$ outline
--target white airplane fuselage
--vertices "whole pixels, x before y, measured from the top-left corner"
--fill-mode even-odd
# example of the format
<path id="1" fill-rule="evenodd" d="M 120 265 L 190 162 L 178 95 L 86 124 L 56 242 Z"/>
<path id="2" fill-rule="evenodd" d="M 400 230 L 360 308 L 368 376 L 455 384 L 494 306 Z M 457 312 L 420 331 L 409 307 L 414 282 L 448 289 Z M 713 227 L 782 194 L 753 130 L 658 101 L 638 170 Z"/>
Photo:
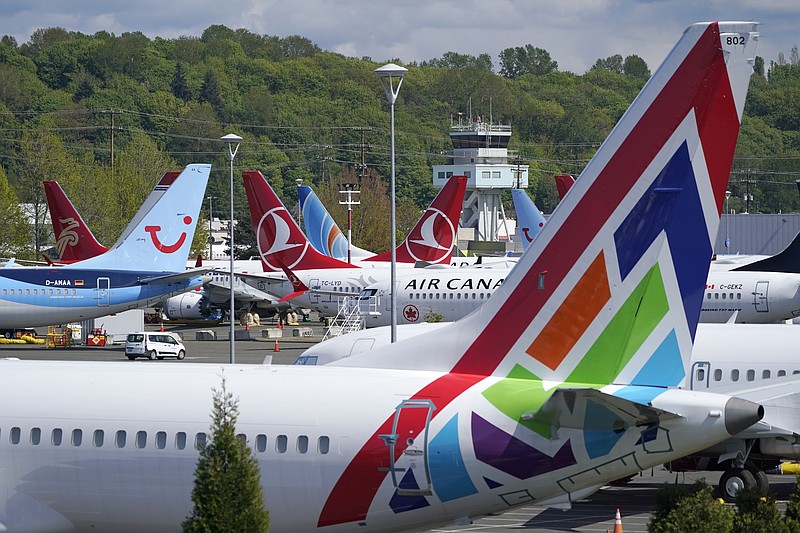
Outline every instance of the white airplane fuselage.
<path id="1" fill-rule="evenodd" d="M 800 317 L 800 274 L 738 271 L 711 271 L 708 276 L 700 318 L 702 323 L 726 323 L 736 314 L 736 323 L 770 323 Z M 488 269 L 471 269 L 437 270 L 418 269 L 409 274 L 405 272 L 399 273 L 397 296 L 398 324 L 412 324 L 424 321 L 431 314 L 439 314 L 444 321 L 457 320 L 478 308 L 502 283 L 508 269 Z M 365 289 L 361 306 L 367 327 L 385 326 L 390 323 L 390 298 L 388 292 L 388 278 L 383 278 Z"/>
<path id="2" fill-rule="evenodd" d="M 583 440 L 583 430 L 563 428 L 551 440 L 522 437 L 530 453 L 520 453 L 508 474 L 500 471 L 506 457 L 475 459 L 476 448 L 492 454 L 493 432 L 481 428 L 481 419 L 512 428 L 518 424 L 479 404 L 480 392 L 500 379 L 490 377 L 452 401 L 417 394 L 415 402 L 402 409 L 403 401 L 445 375 L 437 372 L 285 366 L 223 366 L 196 364 L 157 366 L 108 363 L 0 361 L 0 404 L 16 406 L 0 415 L 0 472 L 0 523 L 9 531 L 175 531 L 192 510 L 191 495 L 198 452 L 194 445 L 197 433 L 208 434 L 212 388 L 219 388 L 224 373 L 228 389 L 239 401 L 238 431 L 255 450 L 273 531 L 308 531 L 327 521 L 326 531 L 396 531 L 504 510 L 523 503 L 591 493 L 607 480 L 625 476 L 702 448 L 727 437 L 727 396 L 662 392 L 653 400 L 653 407 L 681 413 L 683 418 L 663 420 L 660 431 L 642 445 L 641 428 L 629 428 L 609 452 L 600 454 Z M 391 432 L 392 419 L 419 416 L 421 405 L 429 418 L 425 432 L 404 434 L 410 445 L 392 461 L 388 442 L 372 433 Z M 336 488 L 348 466 L 352 468 L 362 447 L 371 448 L 357 486 Z M 381 466 L 398 468 L 397 482 L 405 473 L 414 472 L 417 493 L 397 494 L 392 474 L 376 469 L 375 456 Z M 58 402 L 40 401 L 58 389 Z M 502 485 L 488 487 L 483 475 Z"/>

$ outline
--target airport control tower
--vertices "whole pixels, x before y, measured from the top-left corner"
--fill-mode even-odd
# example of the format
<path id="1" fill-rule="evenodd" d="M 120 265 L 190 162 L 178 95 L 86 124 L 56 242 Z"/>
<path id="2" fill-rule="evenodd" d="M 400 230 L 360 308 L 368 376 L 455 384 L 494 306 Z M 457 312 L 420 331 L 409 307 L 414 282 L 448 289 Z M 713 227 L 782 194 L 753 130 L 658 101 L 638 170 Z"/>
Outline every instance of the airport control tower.
<path id="1" fill-rule="evenodd" d="M 479 115 L 476 120 L 466 125 L 458 124 L 451 127 L 450 137 L 453 145 L 453 151 L 448 164 L 433 166 L 433 185 L 441 189 L 449 177 L 456 175 L 467 175 L 467 187 L 461 221 L 461 228 L 474 228 L 474 241 L 498 241 L 501 216 L 505 218 L 501 202 L 501 190 L 515 188 L 528 188 L 528 166 L 513 160 L 513 154 L 509 154 L 507 147 L 511 136 L 511 126 L 484 123 Z"/>

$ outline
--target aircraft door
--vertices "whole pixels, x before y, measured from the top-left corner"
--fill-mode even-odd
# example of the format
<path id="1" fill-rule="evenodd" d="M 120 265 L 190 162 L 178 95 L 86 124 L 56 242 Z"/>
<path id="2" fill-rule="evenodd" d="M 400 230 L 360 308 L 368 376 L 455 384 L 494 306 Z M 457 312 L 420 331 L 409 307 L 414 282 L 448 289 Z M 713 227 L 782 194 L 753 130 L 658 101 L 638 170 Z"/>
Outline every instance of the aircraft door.
<path id="1" fill-rule="evenodd" d="M 768 291 L 769 281 L 757 281 L 754 293 L 754 306 L 756 312 L 769 312 L 768 297 Z"/>
<path id="2" fill-rule="evenodd" d="M 314 278 L 309 281 L 308 287 L 313 290 L 307 293 L 309 298 L 312 303 L 319 303 L 320 299 L 320 295 L 318 292 L 314 292 L 313 289 L 320 289 L 320 281 L 318 278 Z"/>
<path id="3" fill-rule="evenodd" d="M 391 473 L 393 483 L 397 490 L 397 494 L 401 496 L 423 496 L 432 494 L 432 486 L 430 474 L 428 455 L 428 436 L 429 426 L 435 406 L 431 400 L 420 400 L 409 399 L 403 401 L 397 406 L 393 421 L 391 434 L 379 436 L 387 446 L 388 460 L 389 467 L 380 469 Z"/>
<path id="4" fill-rule="evenodd" d="M 699 390 L 708 389 L 709 386 L 711 367 L 710 363 L 705 361 L 701 361 L 693 363 L 690 381 L 690 390 Z"/>
<path id="5" fill-rule="evenodd" d="M 106 277 L 98 277 L 96 287 L 96 294 L 97 306 L 104 307 L 110 305 L 110 278 Z"/>

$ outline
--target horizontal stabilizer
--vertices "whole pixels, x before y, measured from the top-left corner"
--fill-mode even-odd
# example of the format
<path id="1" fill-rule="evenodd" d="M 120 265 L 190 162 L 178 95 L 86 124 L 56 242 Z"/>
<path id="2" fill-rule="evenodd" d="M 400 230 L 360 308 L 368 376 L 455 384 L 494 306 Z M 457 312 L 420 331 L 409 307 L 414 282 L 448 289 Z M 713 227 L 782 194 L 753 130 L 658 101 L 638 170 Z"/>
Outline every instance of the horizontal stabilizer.
<path id="1" fill-rule="evenodd" d="M 785 249 L 776 255 L 732 269 L 734 271 L 753 271 L 770 272 L 793 273 L 800 273 L 800 232 Z"/>
<path id="2" fill-rule="evenodd" d="M 538 411 L 521 415 L 524 420 L 534 423 L 549 425 L 554 428 L 576 428 L 590 431 L 595 430 L 622 429 L 633 426 L 644 426 L 682 417 L 680 415 L 604 393 L 596 389 L 582 388 L 562 388 L 555 391 Z M 586 416 L 586 407 L 592 403 L 602 407 L 614 416 Z"/>

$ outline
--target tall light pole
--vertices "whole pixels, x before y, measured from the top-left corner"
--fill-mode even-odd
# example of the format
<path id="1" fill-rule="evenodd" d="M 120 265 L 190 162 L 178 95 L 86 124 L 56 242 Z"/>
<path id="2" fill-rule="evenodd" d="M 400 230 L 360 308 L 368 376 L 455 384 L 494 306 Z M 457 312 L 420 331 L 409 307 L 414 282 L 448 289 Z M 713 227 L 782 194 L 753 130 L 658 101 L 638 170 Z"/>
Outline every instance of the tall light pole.
<path id="1" fill-rule="evenodd" d="M 396 283 L 396 228 L 395 175 L 395 157 L 394 106 L 403 80 L 403 76 L 407 72 L 406 68 L 391 63 L 378 68 L 374 72 L 380 79 L 387 99 L 390 105 L 391 127 L 391 149 L 390 153 L 391 163 L 390 195 L 391 201 L 391 264 L 390 271 L 391 329 L 391 343 L 396 342 L 397 334 Z"/>
<path id="2" fill-rule="evenodd" d="M 208 227 L 209 235 L 208 233 L 209 251 L 208 261 L 213 260 L 213 230 L 212 226 L 213 214 L 212 200 L 215 198 L 211 196 L 207 196 L 208 203 L 209 207 L 209 220 Z"/>
<path id="3" fill-rule="evenodd" d="M 230 259 L 230 271 L 229 275 L 230 293 L 230 363 L 235 364 L 235 316 L 234 293 L 234 227 L 233 223 L 234 217 L 234 181 L 233 162 L 242 138 L 234 134 L 227 134 L 219 139 L 226 144 L 230 162 L 230 216 L 229 225 Z"/>

